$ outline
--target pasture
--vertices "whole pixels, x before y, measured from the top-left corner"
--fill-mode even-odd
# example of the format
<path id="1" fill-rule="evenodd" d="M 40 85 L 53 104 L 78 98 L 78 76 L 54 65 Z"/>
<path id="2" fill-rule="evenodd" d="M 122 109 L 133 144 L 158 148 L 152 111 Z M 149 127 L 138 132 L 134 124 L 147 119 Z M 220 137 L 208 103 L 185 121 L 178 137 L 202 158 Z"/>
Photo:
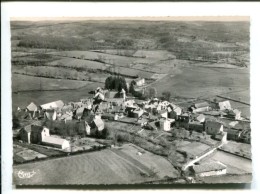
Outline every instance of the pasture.
<path id="1" fill-rule="evenodd" d="M 226 93 L 232 91 L 237 91 L 244 90 L 249 88 L 249 72 L 244 69 L 227 69 L 195 67 L 178 67 L 174 72 L 152 84 L 153 87 L 156 87 L 158 94 L 162 93 L 164 91 L 170 91 L 173 96 L 180 96 L 186 98 L 205 98 L 219 94 Z M 249 95 L 249 92 L 244 94 Z"/>
<path id="2" fill-rule="evenodd" d="M 93 95 L 88 94 L 99 86 L 103 86 L 104 85 L 96 82 L 82 81 L 68 80 L 60 79 L 42 78 L 15 74 L 12 78 L 13 82 L 12 104 L 12 108 L 15 110 L 18 106 L 21 107 L 26 107 L 29 103 L 33 101 L 37 104 L 42 104 L 54 101 L 59 99 L 65 102 L 73 101 L 77 101 L 81 98 L 90 97 Z M 22 92 L 14 92 L 18 90 Z M 42 90 L 39 90 L 41 85 Z M 42 89 L 47 89 L 45 91 Z"/>
<path id="3" fill-rule="evenodd" d="M 77 81 L 73 80 L 59 79 L 43 78 L 31 76 L 17 74 L 13 74 L 12 79 L 12 88 L 13 92 L 21 91 L 44 90 L 57 90 L 76 89 L 85 86 L 92 83 L 93 82 L 85 81 Z"/>

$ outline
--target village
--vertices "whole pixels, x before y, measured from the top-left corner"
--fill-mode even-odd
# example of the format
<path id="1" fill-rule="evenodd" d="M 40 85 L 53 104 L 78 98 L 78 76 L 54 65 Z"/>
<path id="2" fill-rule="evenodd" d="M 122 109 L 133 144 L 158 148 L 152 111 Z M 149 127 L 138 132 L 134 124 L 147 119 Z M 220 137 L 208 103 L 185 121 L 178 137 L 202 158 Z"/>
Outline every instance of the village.
<path id="1" fill-rule="evenodd" d="M 93 97 L 79 98 L 79 102 L 64 102 L 60 100 L 39 105 L 32 102 L 26 107 L 18 107 L 15 113 L 21 126 L 14 130 L 14 163 L 19 164 L 44 160 L 55 157 L 62 157 L 105 149 L 119 149 L 125 144 L 133 144 L 144 150 L 136 153 L 140 158 L 146 151 L 167 158 L 179 173 L 178 177 L 191 182 L 199 182 L 205 177 L 214 177 L 237 174 L 250 173 L 248 169 L 241 170 L 215 158 L 217 150 L 244 159 L 251 160 L 250 144 L 251 140 L 250 119 L 242 117 L 240 109 L 232 108 L 229 100 L 220 101 L 207 99 L 197 99 L 187 103 L 175 103 L 168 99 L 157 96 L 152 96 L 146 99 L 137 98 L 129 92 L 129 83 L 125 88 L 120 86 L 118 90 L 110 90 L 100 86 L 92 93 Z M 147 85 L 145 78 L 137 78 L 134 83 L 135 91 L 142 91 Z"/>

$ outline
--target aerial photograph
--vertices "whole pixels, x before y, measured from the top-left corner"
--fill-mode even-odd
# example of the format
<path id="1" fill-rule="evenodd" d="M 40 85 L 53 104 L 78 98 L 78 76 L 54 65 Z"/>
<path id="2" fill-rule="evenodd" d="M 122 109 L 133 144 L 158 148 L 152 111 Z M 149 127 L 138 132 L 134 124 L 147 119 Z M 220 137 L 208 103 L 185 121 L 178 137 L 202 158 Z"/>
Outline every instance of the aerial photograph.
<path id="1" fill-rule="evenodd" d="M 97 185 L 140 184 L 144 185 L 163 184 L 242 183 L 250 183 L 252 179 L 251 137 L 250 116 L 250 17 L 232 17 L 228 20 L 203 20 L 195 17 L 191 20 L 166 20 L 134 18 L 124 19 L 103 18 L 95 19 L 54 19 L 48 18 L 20 20 L 13 18 L 10 23 L 11 31 L 12 130 L 13 140 L 13 185 Z"/>

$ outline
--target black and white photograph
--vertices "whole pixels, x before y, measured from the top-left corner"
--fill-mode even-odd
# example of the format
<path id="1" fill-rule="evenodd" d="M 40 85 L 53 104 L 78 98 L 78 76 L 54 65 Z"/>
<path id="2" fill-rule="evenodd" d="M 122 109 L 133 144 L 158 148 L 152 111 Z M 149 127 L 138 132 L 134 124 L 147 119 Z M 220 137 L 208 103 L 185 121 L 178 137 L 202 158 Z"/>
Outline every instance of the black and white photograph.
<path id="1" fill-rule="evenodd" d="M 246 16 L 220 17 L 197 17 L 177 18 L 104 18 L 12 18 L 10 22 L 11 34 L 11 73 L 12 93 L 13 185 L 105 185 L 132 184 L 180 184 L 213 183 L 250 183 L 252 178 L 250 99 L 250 18 Z"/>

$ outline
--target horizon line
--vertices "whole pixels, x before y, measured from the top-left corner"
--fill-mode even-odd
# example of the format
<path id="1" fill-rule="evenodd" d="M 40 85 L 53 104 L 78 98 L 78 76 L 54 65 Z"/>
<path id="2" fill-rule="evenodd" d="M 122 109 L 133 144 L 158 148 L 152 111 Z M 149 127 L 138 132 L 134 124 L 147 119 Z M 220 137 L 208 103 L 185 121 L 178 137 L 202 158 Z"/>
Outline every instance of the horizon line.
<path id="1" fill-rule="evenodd" d="M 93 21 L 104 21 L 108 20 L 113 21 L 118 20 L 122 21 L 126 20 L 139 21 L 212 21 L 229 22 L 250 21 L 250 16 L 150 16 L 124 17 L 120 17 L 116 16 L 116 17 L 111 16 L 97 17 L 83 17 L 85 16 L 79 17 L 66 17 L 62 16 L 60 17 L 12 17 L 11 16 L 10 21 L 88 21 L 86 20 Z"/>

